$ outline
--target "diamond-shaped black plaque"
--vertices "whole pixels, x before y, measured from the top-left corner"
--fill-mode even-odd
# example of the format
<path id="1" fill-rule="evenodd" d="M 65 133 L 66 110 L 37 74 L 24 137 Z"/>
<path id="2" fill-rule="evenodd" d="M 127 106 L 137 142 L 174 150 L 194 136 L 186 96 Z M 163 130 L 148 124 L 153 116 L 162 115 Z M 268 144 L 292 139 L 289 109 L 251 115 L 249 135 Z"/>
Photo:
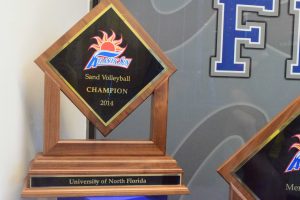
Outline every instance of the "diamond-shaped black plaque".
<path id="1" fill-rule="evenodd" d="M 99 5 L 79 22 L 58 41 L 43 54 L 48 59 L 41 61 L 42 68 L 53 71 L 58 77 L 58 81 L 63 84 L 62 91 L 76 104 L 77 100 L 74 100 L 73 93 L 84 105 L 77 105 L 87 117 L 93 121 L 102 134 L 106 135 L 114 128 L 154 91 L 155 87 L 173 73 L 175 69 L 166 58 L 158 47 L 149 36 L 131 16 L 122 14 L 123 7 L 120 11 L 112 2 L 105 6 Z M 97 119 L 101 125 L 97 126 Z"/>
<path id="2" fill-rule="evenodd" d="M 230 185 L 231 190 L 230 194 L 232 199 L 256 199 L 289 200 L 300 199 L 300 98 L 297 98 L 254 136 L 240 149 L 217 170 Z"/>
<path id="3" fill-rule="evenodd" d="M 164 69 L 161 64 L 145 46 L 129 27 L 125 23 L 111 7 L 67 46 L 50 60 L 50 63 L 65 80 L 78 94 L 95 112 L 106 125 L 137 95 L 151 83 Z"/>
<path id="4" fill-rule="evenodd" d="M 260 199 L 265 199 L 280 200 L 284 199 L 289 200 L 296 199 L 300 199 L 300 114 L 295 119 L 288 121 L 285 127 L 276 131 L 270 137 L 270 141 L 234 173 L 242 183 L 249 188 L 254 195 Z"/>
<path id="5" fill-rule="evenodd" d="M 41 55 L 35 61 L 45 74 L 44 110 L 44 144 L 43 153 L 37 155 L 31 163 L 25 185 L 22 193 L 23 197 L 87 196 L 91 194 L 99 196 L 118 195 L 179 195 L 189 193 L 188 188 L 181 182 L 183 171 L 172 158 L 166 156 L 166 145 L 169 77 L 176 71 L 174 66 L 158 46 L 137 21 L 123 5 L 120 0 L 101 0 L 101 2 L 86 15 Z M 115 128 L 152 94 L 151 100 L 149 136 L 149 140 L 93 140 L 89 139 L 75 140 L 61 139 L 60 128 L 60 94 L 61 90 L 99 131 L 106 136 Z M 130 128 L 135 132 L 135 124 Z"/>

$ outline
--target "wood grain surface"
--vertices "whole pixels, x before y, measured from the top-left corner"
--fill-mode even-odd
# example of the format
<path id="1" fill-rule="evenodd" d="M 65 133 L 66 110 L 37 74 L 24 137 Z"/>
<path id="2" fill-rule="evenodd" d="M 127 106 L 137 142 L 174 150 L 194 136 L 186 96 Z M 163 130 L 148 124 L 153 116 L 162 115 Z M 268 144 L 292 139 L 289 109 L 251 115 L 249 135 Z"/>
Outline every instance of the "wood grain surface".
<path id="1" fill-rule="evenodd" d="M 257 133 L 244 145 L 233 155 L 225 162 L 220 166 L 217 170 L 224 179 L 231 185 L 231 193 L 233 194 L 231 199 L 245 199 L 250 200 L 256 198 L 252 194 L 237 178 L 233 173 L 247 160 L 256 152 L 260 150 L 269 140 L 270 136 L 277 130 L 281 128 L 290 120 L 295 116 L 300 114 L 300 98 L 297 98 L 284 109 L 284 110 L 274 117 L 274 119 L 270 122 L 262 129 Z"/>

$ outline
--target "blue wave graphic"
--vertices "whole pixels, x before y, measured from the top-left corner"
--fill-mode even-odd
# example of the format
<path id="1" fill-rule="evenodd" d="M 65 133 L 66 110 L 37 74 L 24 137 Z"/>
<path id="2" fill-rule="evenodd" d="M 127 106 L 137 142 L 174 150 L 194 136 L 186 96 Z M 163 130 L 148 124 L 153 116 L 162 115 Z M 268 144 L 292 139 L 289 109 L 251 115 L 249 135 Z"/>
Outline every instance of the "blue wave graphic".
<path id="1" fill-rule="evenodd" d="M 102 51 L 96 52 L 98 53 L 94 56 L 112 57 L 118 57 L 120 54 L 120 52 L 106 51 L 100 50 Z"/>

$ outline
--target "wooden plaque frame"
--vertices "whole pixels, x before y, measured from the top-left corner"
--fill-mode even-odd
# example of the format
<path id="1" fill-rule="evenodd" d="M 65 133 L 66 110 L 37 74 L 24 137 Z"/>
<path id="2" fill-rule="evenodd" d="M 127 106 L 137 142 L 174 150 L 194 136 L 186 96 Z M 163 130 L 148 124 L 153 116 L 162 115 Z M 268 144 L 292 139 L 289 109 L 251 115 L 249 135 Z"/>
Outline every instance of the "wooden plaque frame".
<path id="1" fill-rule="evenodd" d="M 35 61 L 38 66 L 46 73 L 46 80 L 49 76 L 53 82 L 51 87 L 56 87 L 63 92 L 96 127 L 105 136 L 107 135 L 116 127 L 132 112 L 163 82 L 167 80 L 176 70 L 175 66 L 172 63 L 164 54 L 163 52 L 150 36 L 135 19 L 125 7 L 117 0 L 102 0 L 97 6 L 86 15 L 39 57 Z M 56 71 L 48 61 L 72 41 L 92 23 L 95 20 L 103 15 L 108 8 L 113 8 L 127 25 L 145 46 L 165 68 L 163 72 L 151 82 L 149 86 L 133 99 L 131 103 L 116 117 L 107 125 L 99 119 L 95 113 L 82 99 Z M 46 84 L 52 84 L 47 82 L 46 82 Z"/>
<path id="2" fill-rule="evenodd" d="M 165 155 L 166 149 L 167 116 L 168 96 L 168 79 L 164 80 L 160 86 L 155 90 L 152 97 L 151 114 L 151 125 L 150 130 L 151 136 L 150 141 L 113 141 L 81 140 L 60 140 L 59 126 L 60 118 L 60 88 L 52 78 L 46 73 L 45 76 L 45 111 L 44 122 L 45 126 L 44 131 L 44 155 L 54 155 L 58 156 L 65 155 L 82 155 L 80 156 L 89 155 L 100 155 L 104 156 L 113 155 L 136 155 L 146 155 L 151 156 Z"/>
<path id="3" fill-rule="evenodd" d="M 300 114 L 300 96 L 290 104 L 262 129 L 254 136 L 233 155 L 218 168 L 218 172 L 226 181 L 230 186 L 230 195 L 229 199 L 234 200 L 252 200 L 256 199 L 252 192 L 242 183 L 238 179 L 234 174 L 239 167 L 241 166 L 249 159 L 261 149 L 276 136 L 280 133 L 280 131 L 286 124 L 288 122 L 292 119 Z"/>
<path id="4" fill-rule="evenodd" d="M 44 104 L 44 146 L 43 153 L 39 153 L 31 163 L 22 194 L 23 197 L 51 197 L 94 196 L 98 195 L 105 196 L 138 195 L 168 195 L 189 194 L 188 188 L 182 182 L 183 170 L 178 166 L 176 161 L 170 157 L 166 155 L 167 120 L 168 106 L 168 97 L 169 77 L 176 71 L 175 67 L 159 47 L 121 3 L 117 0 L 103 0 L 97 6 L 77 23 L 35 61 L 45 73 Z M 86 27 L 108 7 L 117 10 L 121 15 L 122 20 L 126 20 L 126 24 L 132 28 L 134 32 L 147 48 L 164 67 L 163 72 L 134 98 L 128 106 L 110 123 L 106 125 L 100 121 L 95 114 L 69 86 L 57 72 L 51 68 L 49 61 L 62 47 L 68 45 L 71 40 L 78 36 L 78 33 Z M 64 93 L 74 104 L 96 127 L 105 137 L 108 134 L 138 107 L 147 98 L 152 94 L 151 109 L 151 115 L 150 138 L 148 141 L 133 141 L 81 140 L 62 140 L 60 137 L 60 90 Z M 108 187 L 50 187 L 32 188 L 32 181 L 34 177 L 63 177 L 98 177 L 109 176 L 114 177 L 131 176 L 144 177 L 151 176 L 166 177 L 170 176 L 179 177 L 179 183 L 174 185 L 163 184 L 157 185 L 120 186 L 116 184 Z"/>

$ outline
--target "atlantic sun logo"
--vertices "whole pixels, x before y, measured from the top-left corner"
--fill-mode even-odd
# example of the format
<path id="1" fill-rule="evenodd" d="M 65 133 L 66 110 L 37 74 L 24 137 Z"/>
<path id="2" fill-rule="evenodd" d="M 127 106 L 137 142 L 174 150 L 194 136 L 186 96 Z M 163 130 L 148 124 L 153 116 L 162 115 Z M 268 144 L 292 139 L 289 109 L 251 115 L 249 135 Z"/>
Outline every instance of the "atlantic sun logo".
<path id="1" fill-rule="evenodd" d="M 127 69 L 129 66 L 132 60 L 131 58 L 127 58 L 124 56 L 120 57 L 125 51 L 127 47 L 127 46 L 123 47 L 119 46 L 122 44 L 123 40 L 122 35 L 117 41 L 116 39 L 116 35 L 114 31 L 112 31 L 112 35 L 110 37 L 106 32 L 102 31 L 101 31 L 103 35 L 102 38 L 98 36 L 93 37 L 92 39 L 96 40 L 96 43 L 91 45 L 88 50 L 92 49 L 96 50 L 92 56 L 91 57 L 84 69 L 85 70 L 94 69 L 103 66 L 119 67 Z"/>
<path id="2" fill-rule="evenodd" d="M 289 164 L 285 171 L 285 173 L 289 172 L 298 171 L 300 170 L 300 143 L 294 143 L 290 148 L 290 150 L 294 148 L 296 148 L 298 151 L 297 152 Z M 292 137 L 298 138 L 299 142 L 300 140 L 300 134 L 297 134 Z"/>

